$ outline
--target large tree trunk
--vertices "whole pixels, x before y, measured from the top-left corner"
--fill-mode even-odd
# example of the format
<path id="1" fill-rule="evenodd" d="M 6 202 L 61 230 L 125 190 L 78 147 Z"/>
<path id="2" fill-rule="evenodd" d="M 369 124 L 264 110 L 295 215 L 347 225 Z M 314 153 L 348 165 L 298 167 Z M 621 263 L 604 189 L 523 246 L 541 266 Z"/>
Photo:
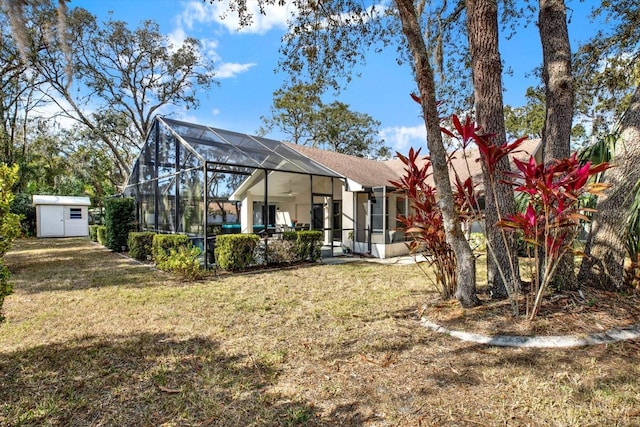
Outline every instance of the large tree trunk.
<path id="1" fill-rule="evenodd" d="M 574 103 L 574 93 L 571 66 L 571 51 L 566 20 L 566 8 L 563 0 L 539 0 L 539 30 L 543 53 L 543 65 L 542 74 L 545 85 L 546 109 L 545 121 L 542 133 L 543 160 L 546 165 L 555 159 L 562 159 L 570 156 L 570 143 Z M 552 286 L 558 288 L 575 288 L 576 282 L 574 259 L 573 254 L 569 252 L 563 256 L 551 282 Z"/>
<path id="2" fill-rule="evenodd" d="M 634 196 L 634 187 L 640 178 L 640 108 L 640 85 L 632 97 L 631 103 L 621 122 L 621 138 L 616 145 L 613 161 L 614 167 L 606 171 L 605 182 L 611 185 L 604 196 L 599 197 L 596 207 L 597 211 L 594 215 L 591 232 L 587 244 L 578 277 L 578 282 L 603 289 L 612 290 L 621 289 L 624 285 L 624 261 L 627 252 L 625 242 L 628 235 L 627 218 Z"/>
<path id="3" fill-rule="evenodd" d="M 435 83 L 432 69 L 428 59 L 428 54 L 418 21 L 415 8 L 412 0 L 395 0 L 401 21 L 403 31 L 408 41 L 410 52 L 414 60 L 415 77 L 420 94 L 424 120 L 427 131 L 427 145 L 430 153 L 439 206 L 442 211 L 447 242 L 451 245 L 456 257 L 456 277 L 457 285 L 456 296 L 463 307 L 470 307 L 478 305 L 479 301 L 476 294 L 476 286 L 475 259 L 468 243 L 462 231 L 458 215 L 455 211 L 446 158 L 446 151 L 443 144 L 440 130 L 435 91 Z"/>
<path id="4" fill-rule="evenodd" d="M 485 132 L 495 134 L 493 142 L 499 144 L 506 144 L 501 77 L 502 67 L 498 44 L 497 2 L 490 0 L 466 0 L 467 28 L 472 67 L 476 116 L 476 120 Z M 505 281 L 515 289 L 519 289 L 520 281 L 516 243 L 512 233 L 505 233 L 495 226 L 496 222 L 506 215 L 512 214 L 515 210 L 514 188 L 501 182 L 500 174 L 510 169 L 509 161 L 504 157 L 496 169 L 497 174 L 491 177 L 483 164 L 483 177 L 485 184 L 485 218 L 487 242 L 490 247 L 487 270 L 489 287 L 493 298 L 499 299 L 507 296 Z"/>

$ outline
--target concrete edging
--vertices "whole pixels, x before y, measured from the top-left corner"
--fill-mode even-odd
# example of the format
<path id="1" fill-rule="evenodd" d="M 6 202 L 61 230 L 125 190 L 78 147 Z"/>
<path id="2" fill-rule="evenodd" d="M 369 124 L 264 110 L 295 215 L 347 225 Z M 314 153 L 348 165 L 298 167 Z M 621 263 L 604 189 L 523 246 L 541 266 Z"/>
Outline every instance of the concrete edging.
<path id="1" fill-rule="evenodd" d="M 435 332 L 449 335 L 463 341 L 495 346 L 506 347 L 535 348 L 569 348 L 612 343 L 620 341 L 640 338 L 640 325 L 635 325 L 628 327 L 611 329 L 604 332 L 575 336 L 514 336 L 502 335 L 492 336 L 455 330 L 450 330 L 431 321 L 424 317 L 420 321 L 421 325 Z"/>

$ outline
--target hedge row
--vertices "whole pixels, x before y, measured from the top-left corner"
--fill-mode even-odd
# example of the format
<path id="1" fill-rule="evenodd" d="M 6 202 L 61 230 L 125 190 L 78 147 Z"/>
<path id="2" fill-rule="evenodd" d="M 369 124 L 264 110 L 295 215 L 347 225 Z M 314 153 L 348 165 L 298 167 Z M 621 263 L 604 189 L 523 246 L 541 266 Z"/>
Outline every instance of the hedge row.
<path id="1" fill-rule="evenodd" d="M 189 236 L 178 234 L 158 234 L 150 232 L 135 232 L 135 204 L 132 198 L 116 198 L 105 201 L 105 225 L 89 225 L 89 238 L 115 251 L 120 251 L 127 247 L 131 256 L 142 261 L 152 259 L 159 268 L 173 271 L 186 272 L 185 276 L 193 276 L 193 266 L 199 267 L 200 249 L 194 248 Z M 290 263 L 300 261 L 315 261 L 319 258 L 323 232 L 305 230 L 285 232 L 281 240 L 264 241 L 261 245 L 259 236 L 251 234 L 240 234 L 218 235 L 215 246 L 215 262 L 218 268 L 229 271 L 238 271 L 261 263 L 275 264 Z"/>
<path id="2" fill-rule="evenodd" d="M 260 237 L 254 234 L 230 234 L 217 236 L 215 247 L 215 253 L 216 265 L 223 270 L 234 271 L 238 271 L 246 268 L 256 263 L 254 252 Z"/>

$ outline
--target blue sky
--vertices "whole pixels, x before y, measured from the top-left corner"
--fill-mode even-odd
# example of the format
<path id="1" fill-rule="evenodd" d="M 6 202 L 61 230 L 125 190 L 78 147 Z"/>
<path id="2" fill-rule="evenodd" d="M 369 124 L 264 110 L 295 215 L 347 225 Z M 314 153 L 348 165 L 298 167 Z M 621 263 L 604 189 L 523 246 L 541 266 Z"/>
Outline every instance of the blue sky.
<path id="1" fill-rule="evenodd" d="M 114 19 L 127 21 L 133 29 L 142 21 L 152 19 L 159 23 L 161 31 L 177 42 L 189 36 L 198 38 L 203 44 L 208 55 L 214 62 L 219 85 L 200 95 L 200 108 L 195 111 L 175 111 L 174 117 L 240 132 L 255 134 L 262 122 L 259 117 L 268 115 L 272 104 L 272 93 L 281 87 L 287 77 L 286 73 L 275 72 L 279 56 L 280 38 L 286 30 L 287 7 L 273 7 L 265 17 L 255 13 L 254 25 L 239 32 L 232 13 L 224 20 L 219 19 L 227 3 L 212 4 L 198 0 L 72 0 L 69 7 L 83 7 L 102 20 L 108 18 L 108 12 L 112 10 Z M 409 65 L 397 66 L 395 49 L 379 55 L 372 54 L 365 66 L 358 70 L 361 74 L 335 99 L 350 105 L 351 110 L 368 114 L 381 123 L 380 132 L 387 145 L 403 153 L 411 147 L 424 147 L 425 135 L 424 125 L 419 115 L 419 107 L 408 96 L 416 87 Z M 526 88 L 537 83 L 535 79 L 527 76 L 541 61 L 541 51 L 537 26 L 531 24 L 523 28 L 510 40 L 501 40 L 501 51 L 506 68 L 513 69 L 513 76 L 504 76 L 505 104 L 520 106 L 525 103 L 524 95 Z M 568 2 L 570 17 L 570 39 L 573 48 L 596 32 L 595 26 L 586 20 L 594 0 Z M 284 138 L 277 130 L 267 136 L 278 139 Z"/>

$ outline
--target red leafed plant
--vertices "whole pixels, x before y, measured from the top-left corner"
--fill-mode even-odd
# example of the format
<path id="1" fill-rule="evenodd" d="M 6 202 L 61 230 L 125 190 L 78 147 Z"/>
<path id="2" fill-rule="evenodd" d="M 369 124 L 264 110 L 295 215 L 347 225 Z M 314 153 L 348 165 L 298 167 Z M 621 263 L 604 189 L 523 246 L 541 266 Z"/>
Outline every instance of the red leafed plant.
<path id="1" fill-rule="evenodd" d="M 528 195 L 528 203 L 523 211 L 504 217 L 498 212 L 498 224 L 503 230 L 520 232 L 526 244 L 534 248 L 536 275 L 530 296 L 533 300 L 529 314 L 531 319 L 535 318 L 540 307 L 542 297 L 563 255 L 572 249 L 581 221 L 588 220 L 584 213 L 592 211 L 584 206 L 582 200 L 586 194 L 598 195 L 607 187 L 603 184 L 593 183 L 590 177 L 601 173 L 610 166 L 606 163 L 595 165 L 589 163 L 581 164 L 575 154 L 565 159 L 557 160 L 547 165 L 539 164 L 532 155 L 527 162 L 512 158 L 517 170 L 498 177 L 497 164 L 501 159 L 516 152 L 526 138 L 521 138 L 511 143 L 499 145 L 492 143 L 493 135 L 479 133 L 479 128 L 469 117 L 462 123 L 455 114 L 452 118 L 453 129 L 440 128 L 443 133 L 460 141 L 463 151 L 473 142 L 477 145 L 481 160 L 489 174 L 489 182 L 485 184 L 486 190 L 495 192 L 496 184 L 502 182 L 513 186 L 514 191 Z M 436 281 L 444 298 L 450 298 L 455 291 L 455 256 L 446 241 L 441 212 L 437 205 L 435 188 L 428 183 L 430 162 L 428 157 L 420 157 L 420 150 L 410 149 L 408 156 L 397 154 L 405 166 L 403 175 L 400 180 L 391 184 L 406 193 L 411 203 L 411 215 L 398 217 L 411 239 L 409 245 L 413 252 L 423 251 L 430 257 L 436 270 Z M 471 221 L 481 215 L 470 176 L 463 182 L 456 173 L 454 201 L 462 222 Z M 514 309 L 514 315 L 518 315 L 518 303 L 519 283 L 509 284 L 505 281 Z M 487 241 L 488 251 L 492 249 Z"/>
<path id="2" fill-rule="evenodd" d="M 499 145 L 492 142 L 494 135 L 481 133 L 477 124 L 467 117 L 463 124 L 455 114 L 452 118 L 453 129 L 440 128 L 443 133 L 460 141 L 463 151 L 473 142 L 477 145 L 480 154 L 480 158 L 489 174 L 489 182 L 485 183 L 486 191 L 495 191 L 497 182 L 506 182 L 514 187 L 514 191 L 526 194 L 528 198 L 527 207 L 522 211 L 504 218 L 498 213 L 498 225 L 504 229 L 520 232 L 524 240 L 533 250 L 536 257 L 536 276 L 531 294 L 535 296 L 530 313 L 530 319 L 535 318 L 540 307 L 542 297 L 563 255 L 571 250 L 581 221 L 588 220 L 584 213 L 589 211 L 580 201 L 585 192 L 596 196 L 607 186 L 590 182 L 589 178 L 602 172 L 609 167 L 607 163 L 592 165 L 591 163 L 581 164 L 575 154 L 565 159 L 557 160 L 548 165 L 538 164 L 532 155 L 526 163 L 513 157 L 517 170 L 500 177 L 496 169 L 498 162 L 506 156 L 513 155 L 527 138 L 521 138 L 511 143 Z M 505 283 L 517 315 L 518 284 Z M 473 202 L 467 204 L 474 209 L 478 206 L 470 193 L 457 181 L 458 194 Z M 489 241 L 486 247 L 491 251 Z M 542 260 L 537 259 L 540 255 Z"/>
<path id="3" fill-rule="evenodd" d="M 404 192 L 411 204 L 411 213 L 406 216 L 397 216 L 409 238 L 407 243 L 412 253 L 422 253 L 430 260 L 436 271 L 435 284 L 444 299 L 453 298 L 456 287 L 456 262 L 454 253 L 446 240 L 442 214 L 436 200 L 436 190 L 428 181 L 431 163 L 428 157 L 420 156 L 420 150 L 415 151 L 412 147 L 407 156 L 397 153 L 398 157 L 404 164 L 404 174 L 399 181 L 391 181 L 391 185 Z M 458 181 L 456 185 L 457 190 L 454 196 L 456 207 L 462 219 L 470 217 L 471 210 L 469 195 L 465 196 L 463 192 L 473 195 L 473 187 L 470 179 L 464 182 Z"/>
<path id="4" fill-rule="evenodd" d="M 526 210 L 504 218 L 497 224 L 502 227 L 522 233 L 524 241 L 533 248 L 533 253 L 536 260 L 536 277 L 532 291 L 535 296 L 529 318 L 534 319 L 540 307 L 542 297 L 563 255 L 572 249 L 572 244 L 576 237 L 581 222 L 589 219 L 583 214 L 591 210 L 583 206 L 581 202 L 583 194 L 599 195 L 606 185 L 591 183 L 588 178 L 605 170 L 610 166 L 606 162 L 594 166 L 589 162 L 581 165 L 575 153 L 568 158 L 558 160 L 546 165 L 538 163 L 532 155 L 527 162 L 514 159 L 517 170 L 507 176 L 507 182 L 511 184 L 517 192 L 525 193 L 528 197 Z"/>

